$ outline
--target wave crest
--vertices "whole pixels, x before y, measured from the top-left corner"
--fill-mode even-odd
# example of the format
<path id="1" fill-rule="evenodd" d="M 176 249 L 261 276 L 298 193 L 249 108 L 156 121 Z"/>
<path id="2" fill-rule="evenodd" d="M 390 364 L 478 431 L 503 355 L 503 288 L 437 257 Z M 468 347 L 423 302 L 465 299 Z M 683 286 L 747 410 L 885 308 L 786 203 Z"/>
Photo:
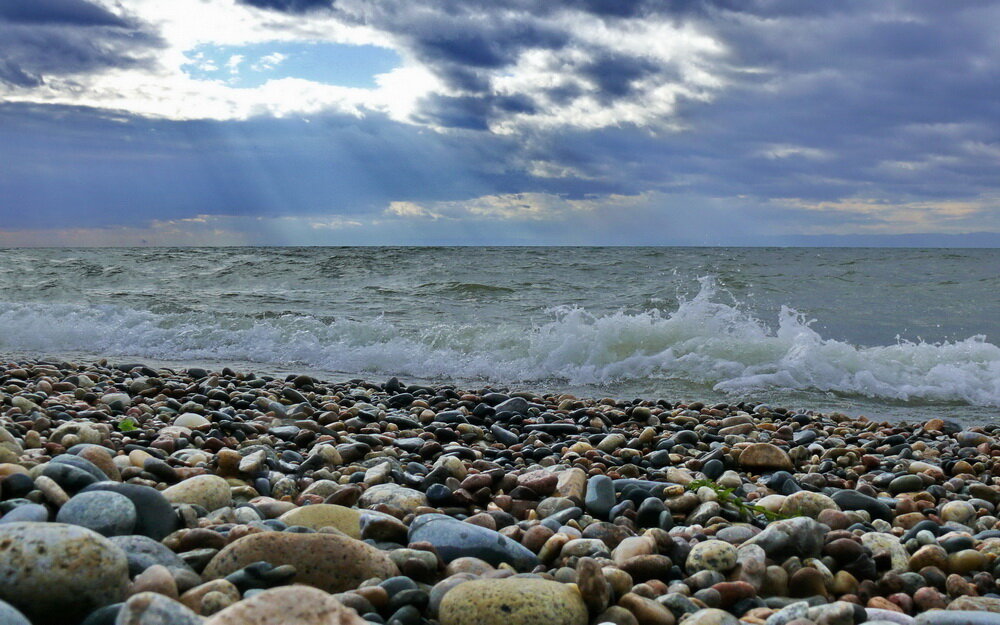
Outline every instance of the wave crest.
<path id="1" fill-rule="evenodd" d="M 503 384 L 561 379 L 571 384 L 608 384 L 622 381 L 675 379 L 710 385 L 718 391 L 735 395 L 771 390 L 824 391 L 903 401 L 957 402 L 982 406 L 1000 406 L 1000 348 L 979 335 L 944 343 L 907 342 L 865 347 L 822 337 L 803 316 L 790 307 L 782 307 L 775 330 L 742 309 L 737 302 L 723 303 L 712 279 L 703 279 L 698 294 L 669 311 L 653 310 L 596 315 L 577 307 L 550 308 L 548 321 L 534 326 L 443 323 L 409 330 L 380 317 L 358 320 L 292 315 L 244 316 L 218 315 L 203 311 L 155 312 L 112 305 L 0 303 L 0 350 L 54 353 L 83 352 L 104 356 L 133 356 L 172 360 L 213 359 L 305 366 L 332 371 L 454 379 L 482 379 Z"/>

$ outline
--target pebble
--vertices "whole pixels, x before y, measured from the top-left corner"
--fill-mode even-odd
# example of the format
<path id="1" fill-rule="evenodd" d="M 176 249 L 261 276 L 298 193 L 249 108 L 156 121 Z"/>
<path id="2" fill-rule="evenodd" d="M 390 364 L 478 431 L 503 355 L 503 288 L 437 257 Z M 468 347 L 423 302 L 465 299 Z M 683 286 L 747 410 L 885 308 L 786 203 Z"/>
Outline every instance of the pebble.
<path id="1" fill-rule="evenodd" d="M 460 584 L 449 590 L 441 602 L 439 614 L 440 625 L 534 625 L 538 623 L 553 625 L 588 625 L 588 610 L 576 586 L 542 579 L 520 578 L 509 578 L 496 580 L 476 580 Z"/>
<path id="2" fill-rule="evenodd" d="M 106 481 L 93 484 L 84 489 L 81 493 L 96 491 L 108 491 L 117 493 L 126 497 L 133 503 L 137 516 L 134 532 L 155 540 L 161 540 L 175 530 L 177 526 L 177 518 L 169 501 L 157 490 L 145 485 Z"/>
<path id="3" fill-rule="evenodd" d="M 317 589 L 305 586 L 285 586 L 266 590 L 234 604 L 217 613 L 207 620 L 203 625 L 272 625 L 278 623 L 285 625 L 365 625 L 365 620 L 359 617 L 355 611 L 350 609 L 327 593 Z"/>
<path id="4" fill-rule="evenodd" d="M 126 496 L 110 491 L 93 491 L 77 494 L 61 507 L 56 518 L 56 522 L 82 526 L 92 530 L 104 536 L 115 536 L 131 534 L 137 522 L 137 514 L 134 504 Z"/>
<path id="5" fill-rule="evenodd" d="M 507 538 L 495 531 L 475 525 L 460 522 L 448 516 L 435 514 L 420 515 L 410 526 L 409 535 L 410 542 L 426 542 L 434 546 L 441 558 L 446 562 L 465 556 L 476 557 L 495 566 L 506 562 L 519 570 L 529 570 L 538 564 L 538 557 L 520 544 Z"/>
<path id="6" fill-rule="evenodd" d="M 398 574 L 398 568 L 385 553 L 363 542 L 342 535 L 317 533 L 307 534 L 279 532 L 264 532 L 245 536 L 231 543 L 211 560 L 204 571 L 204 578 L 213 579 L 224 577 L 250 564 L 261 561 L 274 565 L 293 565 L 296 570 L 294 581 L 316 587 L 329 592 L 339 592 L 356 588 L 361 582 L 374 577 L 386 578 Z"/>
<path id="7" fill-rule="evenodd" d="M 790 471 L 794 470 L 794 466 L 788 454 L 780 448 L 770 443 L 754 443 L 743 449 L 739 457 L 739 463 L 742 468 L 761 471 L 777 471 L 781 470 Z"/>
<path id="8" fill-rule="evenodd" d="M 278 520 L 289 526 L 302 526 L 317 530 L 326 527 L 334 527 L 352 538 L 361 539 L 361 513 L 355 509 L 333 504 L 314 504 L 293 509 L 279 516 Z"/>
<path id="9" fill-rule="evenodd" d="M 26 616 L 7 602 L 0 600 L 0 625 L 32 625 Z"/>
<path id="10" fill-rule="evenodd" d="M 704 570 L 718 571 L 724 573 L 735 567 L 737 562 L 737 549 L 728 543 L 720 540 L 709 540 L 696 544 L 690 552 L 686 561 L 686 569 L 689 575 Z"/>
<path id="11" fill-rule="evenodd" d="M 45 623 L 81 619 L 94 609 L 123 600 L 128 582 L 128 564 L 124 553 L 103 536 L 85 528 L 57 523 L 27 523 L 0 524 L 0 598 L 23 612 L 34 622 Z"/>
<path id="12" fill-rule="evenodd" d="M 225 479 L 212 475 L 201 475 L 192 477 L 166 489 L 162 493 L 163 497 L 172 504 L 189 504 L 198 505 L 209 511 L 213 511 L 231 505 L 232 499 L 229 486 Z"/>
<path id="13" fill-rule="evenodd" d="M 141 592 L 130 597 L 121 609 L 115 621 L 115 625 L 203 625 L 201 617 L 179 602 L 164 595 L 152 592 Z"/>

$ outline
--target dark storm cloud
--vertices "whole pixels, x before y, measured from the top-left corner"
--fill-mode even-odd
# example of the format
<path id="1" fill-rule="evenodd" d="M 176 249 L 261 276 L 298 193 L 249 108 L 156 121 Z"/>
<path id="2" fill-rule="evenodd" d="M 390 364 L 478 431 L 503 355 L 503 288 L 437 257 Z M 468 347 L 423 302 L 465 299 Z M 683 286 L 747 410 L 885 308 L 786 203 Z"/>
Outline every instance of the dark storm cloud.
<path id="1" fill-rule="evenodd" d="M 6 0 L 0 7 L 0 19 L 13 23 L 46 24 L 65 24 L 81 26 L 114 26 L 123 27 L 127 25 L 122 19 L 103 8 L 84 0 Z"/>
<path id="2" fill-rule="evenodd" d="M 6 83 L 20 87 L 36 87 L 41 85 L 43 80 L 38 76 L 27 73 L 11 60 L 0 58 L 0 83 Z"/>
<path id="3" fill-rule="evenodd" d="M 19 87 L 40 86 L 48 76 L 65 76 L 84 73 L 110 67 L 132 67 L 153 62 L 150 52 L 163 45 L 159 37 L 134 20 L 118 16 L 95 4 L 81 0 L 5 0 L 0 6 L 0 81 Z"/>
<path id="4" fill-rule="evenodd" d="M 379 0 L 239 0 L 260 9 L 282 11 L 308 22 L 318 12 L 386 33 L 405 54 L 433 72 L 447 87 L 420 100 L 409 126 L 368 111 L 362 120 L 321 114 L 311 121 L 257 118 L 244 122 L 105 121 L 98 115 L 63 109 L 0 109 L 0 163 L 0 197 L 52 208 L 17 217 L 38 226 L 53 220 L 68 205 L 79 223 L 110 223 L 132 214 L 138 197 L 146 206 L 134 219 L 239 211 L 252 215 L 329 213 L 380 215 L 389 201 L 452 202 L 493 194 L 534 192 L 577 198 L 597 193 L 680 199 L 648 206 L 620 242 L 657 242 L 653 222 L 675 228 L 685 219 L 692 234 L 713 223 L 758 234 L 790 228 L 802 232 L 887 225 L 887 215 L 795 208 L 856 198 L 909 206 L 964 200 L 989 207 L 1000 195 L 1000 49 L 994 25 L 1000 23 L 1000 4 L 994 2 L 737 0 Z M 29 88 L 52 76 L 141 62 L 157 40 L 141 26 L 81 0 L 37 0 L 32 4 L 3 4 L 0 19 L 0 81 Z M 628 37 L 650 24 L 689 27 L 719 43 L 726 53 L 697 59 L 693 66 L 718 81 L 718 87 L 692 88 L 688 58 L 663 60 Z M 521 91 L 501 88 L 528 52 L 553 62 L 551 80 L 538 80 Z M 638 111 L 640 116 L 587 125 L 572 114 L 584 102 L 597 102 L 599 112 Z M 664 97 L 652 88 L 679 86 L 673 105 L 643 118 Z M 584 26 L 613 33 L 612 37 L 583 37 Z M 710 204 L 721 219 L 697 218 L 698 211 Z M 530 121 L 562 110 L 566 116 L 533 125 Z M 60 171 L 59 185 L 47 184 L 45 171 Z M 966 218 L 972 231 L 980 212 Z M 664 26 L 663 37 L 680 36 Z M 562 222 L 547 227 L 566 232 Z"/>
<path id="5" fill-rule="evenodd" d="M 240 0 L 245 4 L 259 8 L 298 13 L 316 9 L 327 8 L 331 5 L 331 0 Z"/>
<path id="6" fill-rule="evenodd" d="M 497 93 L 496 78 L 509 74 L 525 51 L 576 52 L 580 54 L 559 59 L 564 76 L 594 83 L 597 88 L 585 94 L 579 87 L 560 85 L 551 87 L 553 102 L 569 102 L 586 95 L 609 103 L 628 97 L 636 80 L 646 78 L 661 82 L 676 81 L 681 74 L 675 62 L 657 62 L 644 51 L 625 52 L 581 40 L 574 31 L 580 16 L 611 21 L 654 15 L 662 5 L 658 2 L 607 0 L 565 0 L 558 2 L 539 2 L 524 0 L 386 0 L 377 3 L 342 0 L 335 2 L 316 0 L 311 6 L 325 6 L 345 22 L 368 26 L 389 33 L 414 57 L 436 74 L 451 90 L 460 92 L 462 96 L 447 99 L 429 98 L 419 118 L 426 123 L 448 127 L 485 129 L 523 111 L 495 105 L 491 98 Z M 245 4 L 298 13 L 302 7 L 272 0 L 239 0 Z"/>

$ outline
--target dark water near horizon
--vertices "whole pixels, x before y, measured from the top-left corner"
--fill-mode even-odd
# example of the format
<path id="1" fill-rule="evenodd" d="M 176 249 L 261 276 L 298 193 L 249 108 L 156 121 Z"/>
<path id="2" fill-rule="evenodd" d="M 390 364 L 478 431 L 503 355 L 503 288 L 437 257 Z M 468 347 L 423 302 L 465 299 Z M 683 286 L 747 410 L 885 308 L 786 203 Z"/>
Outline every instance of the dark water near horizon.
<path id="1" fill-rule="evenodd" d="M 714 401 L 753 400 L 802 409 L 834 410 L 890 419 L 922 419 L 941 415 L 978 423 L 1000 418 L 1000 249 L 744 248 L 309 248 L 0 249 L 0 356 L 132 360 L 172 364 L 226 364 L 264 372 L 309 371 L 331 379 L 384 378 L 567 391 L 582 394 Z"/>

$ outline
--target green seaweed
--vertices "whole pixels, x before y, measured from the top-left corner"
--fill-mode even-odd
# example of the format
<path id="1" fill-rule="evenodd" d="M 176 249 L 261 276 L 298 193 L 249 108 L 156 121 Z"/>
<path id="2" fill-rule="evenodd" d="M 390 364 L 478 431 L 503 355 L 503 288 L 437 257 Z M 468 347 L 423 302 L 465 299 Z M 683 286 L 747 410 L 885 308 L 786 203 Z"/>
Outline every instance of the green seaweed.
<path id="1" fill-rule="evenodd" d="M 127 417 L 118 422 L 118 430 L 122 432 L 131 432 L 135 431 L 139 429 L 138 425 L 136 421 L 133 417 Z"/>

